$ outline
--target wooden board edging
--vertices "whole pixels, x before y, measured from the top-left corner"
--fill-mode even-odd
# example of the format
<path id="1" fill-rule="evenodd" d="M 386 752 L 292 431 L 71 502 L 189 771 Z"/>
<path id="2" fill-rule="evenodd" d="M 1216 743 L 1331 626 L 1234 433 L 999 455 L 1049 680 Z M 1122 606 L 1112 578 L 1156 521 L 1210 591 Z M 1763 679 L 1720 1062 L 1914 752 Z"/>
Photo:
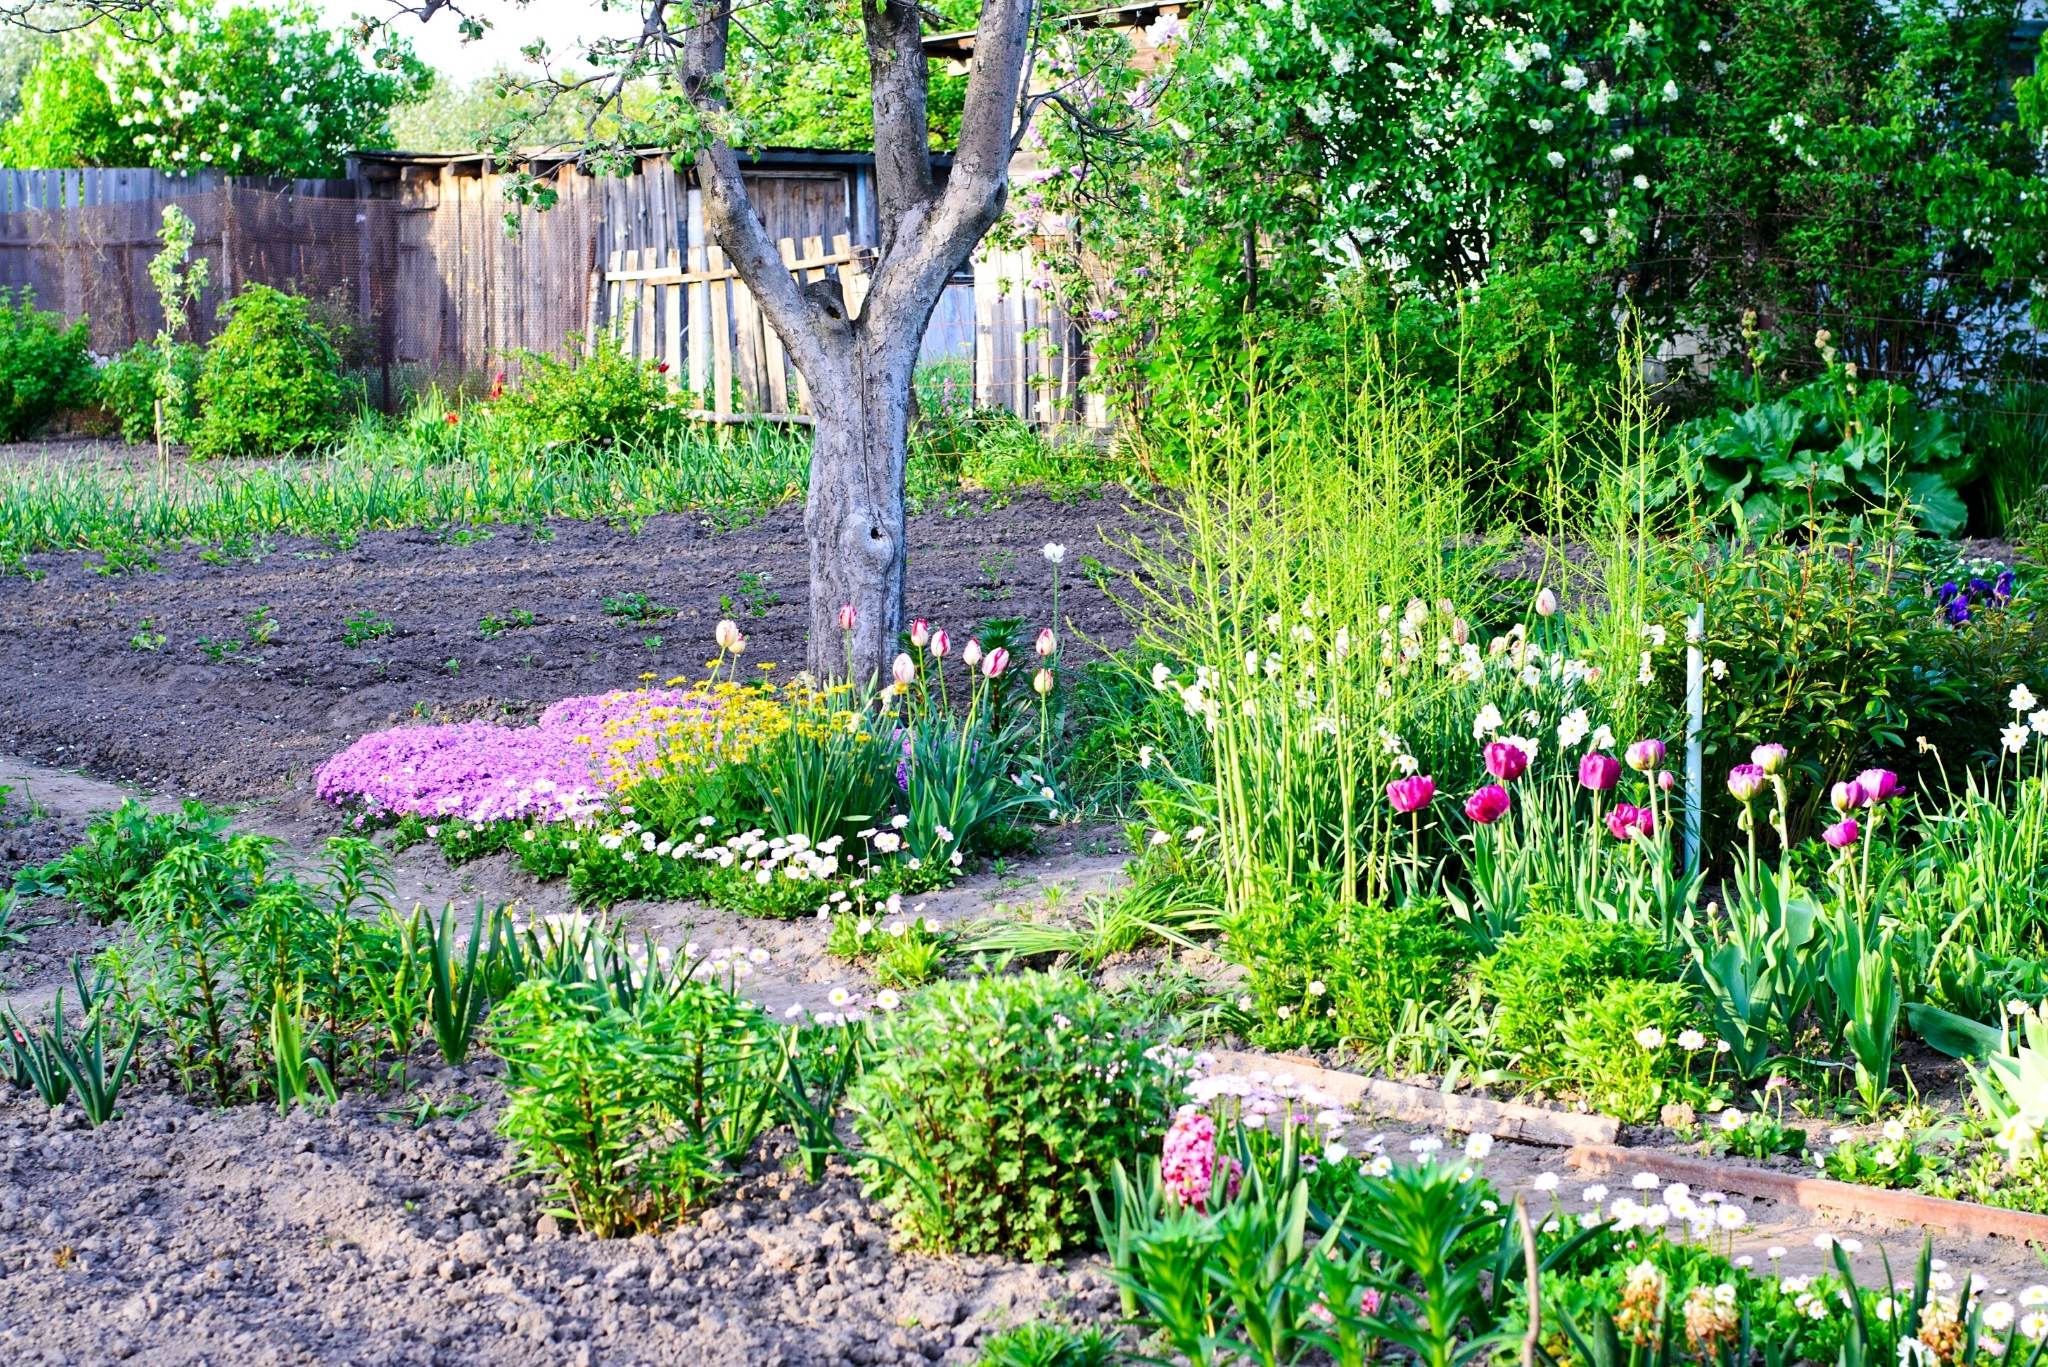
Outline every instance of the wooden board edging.
<path id="1" fill-rule="evenodd" d="M 1588 1143 L 1574 1146 L 1565 1157 L 1569 1166 L 1600 1175 L 1630 1170 L 1651 1172 L 1667 1181 L 1682 1181 L 1697 1188 L 1718 1190 L 1774 1200 L 1804 1209 L 1862 1217 L 1876 1217 L 1977 1237 L 1994 1236 L 2048 1245 L 2048 1216 L 1943 1198 L 1721 1162 L 1707 1158 L 1650 1151 L 1612 1144 Z"/>
<path id="2" fill-rule="evenodd" d="M 1467 1133 L 1487 1133 L 1499 1138 L 1558 1147 L 1611 1145 L 1619 1133 L 1618 1121 L 1606 1115 L 1573 1113 L 1433 1089 L 1329 1069 L 1297 1056 L 1213 1050 L 1210 1055 L 1217 1071 L 1280 1073 L 1312 1084 L 1345 1102 L 1400 1121 L 1442 1126 Z"/>

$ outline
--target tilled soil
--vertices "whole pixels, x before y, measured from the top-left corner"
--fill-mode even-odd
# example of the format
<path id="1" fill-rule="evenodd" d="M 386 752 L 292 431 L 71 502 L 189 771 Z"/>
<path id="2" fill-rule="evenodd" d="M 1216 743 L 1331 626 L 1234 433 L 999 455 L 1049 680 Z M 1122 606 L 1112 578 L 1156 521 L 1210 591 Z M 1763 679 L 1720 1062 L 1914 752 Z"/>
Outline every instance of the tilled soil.
<path id="1" fill-rule="evenodd" d="M 362 733 L 413 719 L 525 719 L 556 699 L 700 673 L 719 617 L 734 616 L 750 638 L 746 663 L 801 667 L 807 619 L 807 559 L 800 506 L 786 505 L 730 531 L 693 516 L 653 517 L 636 530 L 586 521 L 459 532 L 369 532 L 345 550 L 307 539 L 278 539 L 243 561 L 198 549 L 159 556 L 160 569 L 109 577 L 94 571 L 98 556 L 39 555 L 28 564 L 45 577 L 0 576 L 0 752 L 217 799 L 310 795 L 310 770 Z M 1120 646 L 1130 638 L 1121 610 L 1081 569 L 1084 558 L 1121 565 L 1113 547 L 1145 522 L 1120 489 L 1056 500 L 1040 493 L 956 500 L 911 519 L 908 609 L 965 639 L 986 618 L 1021 618 L 1028 633 L 1052 621 L 1052 569 L 1040 552 L 1048 541 L 1069 547 L 1058 606 L 1070 645 Z M 604 613 L 605 597 L 639 592 L 673 614 L 633 623 Z M 389 633 L 346 640 L 350 618 L 389 622 Z M 508 624 L 487 635 L 486 617 Z"/>
<path id="2" fill-rule="evenodd" d="M 784 1143 L 774 1136 L 700 1219 L 663 1233 L 600 1241 L 563 1229 L 494 1129 L 503 1097 L 493 1059 L 442 1071 L 399 1103 L 352 1092 L 327 1116 L 250 1105 L 209 1111 L 162 1092 L 139 1094 L 115 1124 L 88 1131 L 75 1108 L 53 1117 L 25 1094 L 0 1093 L 0 1359 L 11 1363 L 290 1364 L 685 1364 L 728 1367 L 969 1362 L 989 1329 L 1052 1312 L 1092 1316 L 1113 1310 L 1114 1294 L 1097 1262 L 1039 1266 L 976 1258 L 942 1259 L 895 1251 L 885 1221 L 841 1170 L 816 1187 L 782 1165 Z"/>

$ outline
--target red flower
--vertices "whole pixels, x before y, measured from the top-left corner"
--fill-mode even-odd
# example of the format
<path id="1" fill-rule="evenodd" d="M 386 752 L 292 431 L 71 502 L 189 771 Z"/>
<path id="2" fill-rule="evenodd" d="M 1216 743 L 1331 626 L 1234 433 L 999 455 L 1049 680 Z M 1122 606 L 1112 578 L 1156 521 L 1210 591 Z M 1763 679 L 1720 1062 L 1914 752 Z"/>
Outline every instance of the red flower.
<path id="1" fill-rule="evenodd" d="M 459 414 L 454 411 L 450 411 L 445 416 L 445 422 L 451 425 L 455 424 L 459 422 Z"/>
<path id="2" fill-rule="evenodd" d="M 656 369 L 658 374 L 666 374 L 670 368 L 668 362 L 662 362 L 657 365 Z"/>

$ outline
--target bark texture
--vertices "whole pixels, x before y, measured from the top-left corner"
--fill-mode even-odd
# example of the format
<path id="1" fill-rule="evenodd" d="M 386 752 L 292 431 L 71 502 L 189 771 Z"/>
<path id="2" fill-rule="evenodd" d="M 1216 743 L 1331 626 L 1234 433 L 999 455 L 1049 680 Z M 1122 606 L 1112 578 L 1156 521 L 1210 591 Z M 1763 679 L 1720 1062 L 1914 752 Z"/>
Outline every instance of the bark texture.
<path id="1" fill-rule="evenodd" d="M 886 674 L 904 617 L 906 456 L 913 371 L 925 328 L 949 278 L 1001 214 L 1007 196 L 1008 166 L 1028 107 L 1024 98 L 1035 0 L 983 0 L 958 147 L 943 189 L 932 170 L 927 117 L 928 80 L 917 5 L 900 0 L 862 6 L 874 114 L 880 243 L 868 293 L 857 317 L 847 317 L 831 291 L 803 288 L 792 279 L 748 198 L 733 149 L 712 142 L 696 158 L 708 226 L 780 336 L 809 387 L 816 418 L 806 520 L 810 549 L 810 632 L 807 667 L 820 678 L 880 679 Z M 684 87 L 699 109 L 715 119 L 725 111 L 723 86 L 733 0 L 713 0 L 688 33 L 683 52 Z M 842 632 L 841 612 L 853 608 L 853 627 Z"/>

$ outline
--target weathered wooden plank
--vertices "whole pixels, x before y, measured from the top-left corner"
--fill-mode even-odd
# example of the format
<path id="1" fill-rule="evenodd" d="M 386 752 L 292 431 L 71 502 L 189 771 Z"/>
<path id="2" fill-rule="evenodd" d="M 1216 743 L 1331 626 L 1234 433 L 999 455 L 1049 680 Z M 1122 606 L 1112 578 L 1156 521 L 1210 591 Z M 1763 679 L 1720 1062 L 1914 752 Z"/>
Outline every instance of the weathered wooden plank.
<path id="1" fill-rule="evenodd" d="M 713 412 L 723 416 L 733 411 L 733 363 L 729 306 L 729 292 L 733 286 L 721 279 L 709 282 L 710 324 L 708 340 L 710 348 Z M 708 271 L 722 274 L 726 265 L 723 251 L 713 245 L 706 251 Z"/>

